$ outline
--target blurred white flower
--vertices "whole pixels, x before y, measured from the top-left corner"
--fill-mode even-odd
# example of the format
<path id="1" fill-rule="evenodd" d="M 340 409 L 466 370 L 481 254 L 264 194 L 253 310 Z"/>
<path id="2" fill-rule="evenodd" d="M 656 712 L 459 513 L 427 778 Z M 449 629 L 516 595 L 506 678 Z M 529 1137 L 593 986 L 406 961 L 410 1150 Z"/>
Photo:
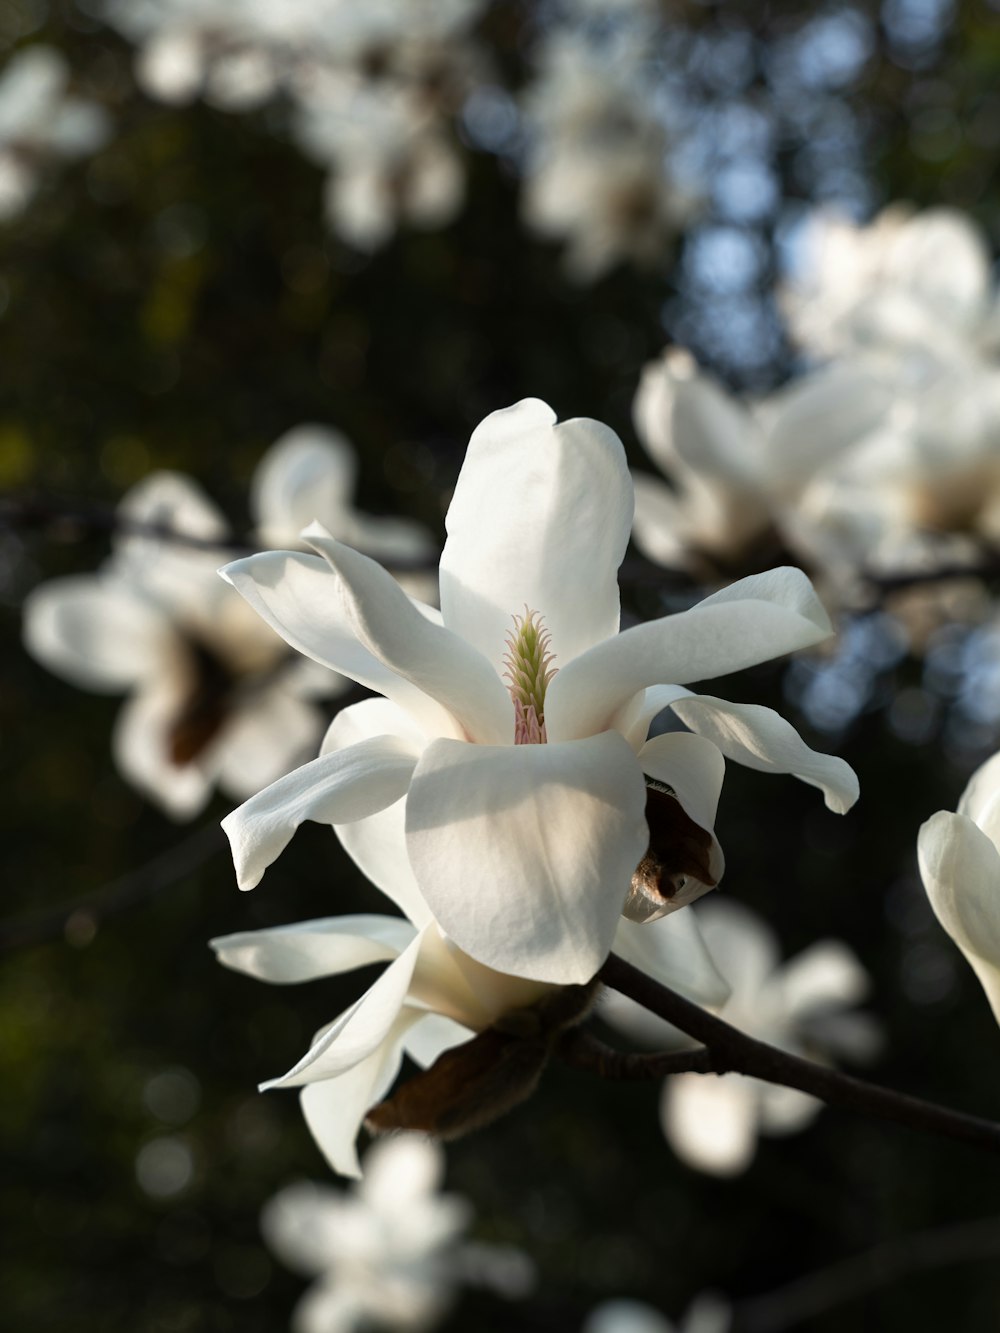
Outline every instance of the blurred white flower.
<path id="1" fill-rule="evenodd" d="M 179 474 L 158 472 L 132 489 L 119 506 L 124 531 L 115 538 L 113 555 L 98 573 L 53 580 L 37 588 L 25 602 L 25 645 L 46 666 L 82 688 L 130 696 L 119 715 L 113 739 L 116 762 L 127 779 L 177 819 L 191 818 L 204 806 L 216 784 L 236 799 L 254 793 L 313 752 L 326 720 L 315 700 L 344 691 L 345 679 L 294 654 L 217 575 L 230 532 L 224 518 L 193 481 Z M 264 456 L 253 482 L 252 509 L 260 532 L 293 543 L 300 528 L 319 514 L 346 537 L 391 558 L 427 555 L 431 539 L 416 524 L 372 518 L 351 509 L 354 467 L 349 445 L 333 433 L 312 425 L 288 433 Z M 219 547 L 193 547 L 127 531 L 129 525 L 160 525 Z"/>
<path id="2" fill-rule="evenodd" d="M 794 334 L 806 349 L 821 357 L 850 358 L 886 390 L 886 407 L 849 448 L 830 452 L 835 461 L 803 496 L 796 516 L 798 540 L 843 581 L 861 569 L 899 572 L 976 560 L 980 544 L 1000 542 L 1000 317 L 986 241 L 972 222 L 958 211 L 943 208 L 917 213 L 896 205 L 862 228 L 830 218 L 816 221 L 808 261 L 784 295 Z M 823 422 L 817 423 L 816 444 L 827 447 Z"/>
<path id="3" fill-rule="evenodd" d="M 699 369 L 689 352 L 672 346 L 643 372 L 632 410 L 638 436 L 671 485 L 641 472 L 633 475 L 636 491 L 635 542 L 656 563 L 689 570 L 700 578 L 716 579 L 722 571 L 752 569 L 799 545 L 793 511 L 811 478 L 836 462 L 837 456 L 875 423 L 887 407 L 887 391 L 855 364 L 846 361 L 802 378 L 761 402 L 745 403 Z"/>
<path id="4" fill-rule="evenodd" d="M 431 229 L 442 226 L 454 217 L 464 200 L 464 172 L 456 147 L 450 138 L 445 120 L 417 88 L 335 79 L 317 80 L 302 97 L 296 125 L 297 138 L 309 153 L 331 171 L 325 195 L 327 218 L 335 231 L 357 249 L 373 251 L 388 241 L 400 223 Z"/>
<path id="5" fill-rule="evenodd" d="M 334 1170 L 351 1176 L 359 1173 L 355 1141 L 365 1114 L 384 1097 L 396 1078 L 404 1052 L 425 1068 L 452 1047 L 454 1066 L 403 1084 L 402 1095 L 418 1101 L 395 1116 L 410 1116 L 406 1127 L 432 1129 L 444 1138 L 489 1120 L 529 1093 L 543 1070 L 551 1041 L 566 1023 L 582 1017 L 588 997 L 570 997 L 565 1016 L 560 988 L 500 973 L 473 960 L 440 928 L 420 890 L 407 857 L 402 801 L 373 816 L 337 826 L 338 838 L 361 869 L 407 918 L 367 915 L 334 918 L 223 937 L 212 942 L 221 963 L 267 982 L 293 984 L 388 960 L 389 966 L 357 1003 L 318 1033 L 310 1050 L 286 1075 L 264 1086 L 303 1086 L 302 1107 L 312 1132 Z M 708 957 L 691 914 L 676 913 L 649 927 L 621 920 L 613 943 L 619 955 L 702 1003 L 719 1003 L 727 991 Z M 359 706 L 375 714 L 389 706 L 373 699 Z M 350 725 L 347 711 L 333 722 L 332 731 Z M 469 1039 L 489 1029 L 494 1031 L 476 1048 Z"/>
<path id="6" fill-rule="evenodd" d="M 941 207 L 918 213 L 908 206 L 894 203 L 862 227 L 834 214 L 820 213 L 809 222 L 801 242 L 799 259 L 781 298 L 797 343 L 817 356 L 833 356 L 856 350 L 877 350 L 894 344 L 902 348 L 957 349 L 955 340 L 990 344 L 997 334 L 991 259 L 984 237 L 974 223 L 958 210 Z"/>
<path id="7" fill-rule="evenodd" d="M 53 48 L 36 44 L 14 54 L 0 75 L 0 220 L 16 215 L 28 203 L 36 188 L 40 174 L 51 160 L 82 157 L 99 149 L 110 135 L 110 122 L 105 111 L 94 102 L 67 94 L 70 72 L 64 58 Z"/>
<path id="8" fill-rule="evenodd" d="M 964 954 L 982 984 L 995 1015 L 1000 1023 L 1000 838 L 1000 755 L 994 755 L 973 774 L 959 802 L 957 813 L 939 811 L 921 827 L 918 840 L 918 856 L 923 883 L 938 920 Z"/>
<path id="9" fill-rule="evenodd" d="M 202 94 L 213 104 L 229 110 L 250 109 L 283 91 L 292 99 L 294 135 L 307 153 L 330 171 L 325 196 L 327 217 L 334 230 L 354 247 L 371 252 L 386 242 L 400 223 L 429 228 L 444 225 L 455 215 L 464 198 L 464 172 L 449 124 L 474 76 L 481 73 L 486 54 L 467 39 L 467 31 L 484 8 L 484 0 L 331 0 L 119 0 L 111 18 L 140 48 L 136 74 L 147 93 L 167 102 L 184 103 Z"/>
<path id="10" fill-rule="evenodd" d="M 521 197 L 525 222 L 542 235 L 567 242 L 565 261 L 569 273 L 580 281 L 594 280 L 623 260 L 647 265 L 666 260 L 672 239 L 694 212 L 696 200 L 679 182 L 671 160 L 672 138 L 648 80 L 649 31 L 637 14 L 634 22 L 611 34 L 602 31 L 597 41 L 580 27 L 554 27 L 541 46 L 538 72 L 523 100 L 529 151 Z"/>
<path id="11" fill-rule="evenodd" d="M 580 1333 L 728 1333 L 731 1321 L 730 1305 L 723 1298 L 711 1293 L 704 1293 L 695 1299 L 679 1323 L 672 1322 L 652 1307 L 642 1302 L 623 1298 L 605 1302 L 594 1309 L 583 1324 Z"/>
<path id="12" fill-rule="evenodd" d="M 851 951 L 839 940 L 820 941 L 782 965 L 777 938 L 762 919 L 745 907 L 726 898 L 705 903 L 696 913 L 706 946 L 722 977 L 730 985 L 730 995 L 718 1012 L 723 1019 L 748 1034 L 786 1051 L 824 1060 L 840 1054 L 858 1060 L 871 1059 L 878 1051 L 881 1034 L 869 1015 L 845 1011 L 863 999 L 870 988 L 867 975 Z M 720 1076 L 681 1073 L 665 1081 L 661 1107 L 662 1129 L 678 1155 L 690 1166 L 718 1175 L 734 1175 L 746 1169 L 754 1157 L 758 1133 L 784 1136 L 804 1128 L 821 1109 L 821 1102 L 794 1089 L 733 1073 Z M 602 1001 L 601 1016 L 643 1044 L 663 1049 L 693 1045 L 689 1038 L 629 1000 L 612 992 Z"/>
<path id="13" fill-rule="evenodd" d="M 463 1198 L 438 1192 L 445 1172 L 441 1149 L 424 1139 L 405 1135 L 373 1145 L 366 1154 L 364 1178 L 349 1192 L 307 1182 L 287 1186 L 264 1207 L 261 1220 L 263 1235 L 275 1255 L 292 1270 L 319 1279 L 297 1304 L 292 1321 L 293 1333 L 345 1333 L 371 1327 L 416 1332 L 434 1327 L 450 1308 L 462 1276 L 462 1238 L 471 1220 L 471 1208 Z"/>
<path id="14" fill-rule="evenodd" d="M 253 888 L 306 818 L 336 825 L 364 819 L 406 797 L 406 851 L 413 874 L 435 919 L 458 946 L 490 968 L 538 981 L 586 984 L 607 956 L 623 908 L 634 919 L 650 919 L 684 905 L 719 881 L 723 861 L 712 831 L 727 756 L 763 771 L 789 772 L 821 788 L 831 809 L 843 811 L 857 798 L 857 779 L 843 760 L 811 751 L 788 723 L 768 709 L 694 695 L 678 683 L 724 674 L 825 639 L 830 625 L 806 578 L 796 569 L 773 570 L 725 589 L 686 612 L 620 632 L 617 575 L 632 519 L 632 488 L 620 440 L 605 425 L 582 419 L 559 424 L 546 404 L 529 399 L 488 418 L 474 431 L 447 517 L 448 540 L 440 563 L 442 615 L 411 601 L 385 571 L 315 526 L 306 532 L 317 556 L 274 551 L 236 562 L 225 573 L 261 616 L 297 650 L 387 696 L 344 711 L 328 734 L 320 757 L 252 799 L 225 820 L 241 887 Z M 652 721 L 668 707 L 692 731 L 648 737 Z"/>

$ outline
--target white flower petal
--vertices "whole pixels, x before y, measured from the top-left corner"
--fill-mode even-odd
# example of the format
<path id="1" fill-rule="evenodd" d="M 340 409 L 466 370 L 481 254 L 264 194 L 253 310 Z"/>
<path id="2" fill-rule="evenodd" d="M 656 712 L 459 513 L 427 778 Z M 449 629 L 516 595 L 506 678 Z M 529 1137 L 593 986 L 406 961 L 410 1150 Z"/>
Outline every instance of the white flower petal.
<path id="1" fill-rule="evenodd" d="M 647 742 L 639 752 L 638 759 L 644 773 L 672 787 L 685 813 L 702 828 L 711 831 L 714 827 L 725 771 L 725 761 L 719 747 L 711 740 L 685 732 L 671 732 L 658 736 Z"/>
<path id="2" fill-rule="evenodd" d="M 355 451 L 340 433 L 318 424 L 303 424 L 288 431 L 267 451 L 255 471 L 251 488 L 250 507 L 260 539 L 266 546 L 281 547 L 295 544 L 302 530 L 316 519 L 334 530 L 336 516 L 349 506 L 354 489 L 357 470 Z"/>
<path id="3" fill-rule="evenodd" d="M 290 841 L 296 829 L 306 820 L 329 824 L 348 823 L 389 806 L 405 794 L 416 760 L 413 750 L 397 737 L 376 737 L 319 757 L 284 777 L 246 801 L 221 822 L 230 842 L 240 889 L 252 889 Z"/>
<path id="4" fill-rule="evenodd" d="M 507 690 L 484 656 L 457 634 L 423 613 L 379 564 L 333 538 L 316 524 L 302 534 L 325 559 L 337 578 L 338 594 L 358 641 L 382 663 L 451 713 L 469 738 L 486 743 L 509 743 L 513 729 L 513 710 Z"/>
<path id="5" fill-rule="evenodd" d="M 376 658 L 358 639 L 337 595 L 337 581 L 326 561 L 317 556 L 286 552 L 265 552 L 227 565 L 220 573 L 289 645 L 316 662 L 390 698 L 416 718 L 434 734 L 453 725 L 445 710 Z"/>
<path id="6" fill-rule="evenodd" d="M 972 820 L 996 846 L 1000 846 L 1000 752 L 990 758 L 974 772 L 962 795 L 956 811 Z"/>
<path id="7" fill-rule="evenodd" d="M 756 1149 L 759 1109 L 756 1082 L 734 1073 L 719 1077 L 683 1073 L 665 1081 L 660 1108 L 661 1122 L 665 1134 L 678 1156 L 690 1166 L 718 1176 L 738 1175 L 749 1166 Z"/>
<path id="8" fill-rule="evenodd" d="M 761 1131 L 769 1135 L 784 1136 L 799 1132 L 812 1122 L 822 1109 L 823 1103 L 817 1099 L 798 1090 L 778 1084 L 760 1083 L 758 1087 L 760 1123 Z"/>
<path id="9" fill-rule="evenodd" d="M 757 999 L 780 964 L 779 943 L 774 933 L 759 915 L 731 898 L 713 897 L 698 906 L 696 913 L 705 944 L 720 972 L 732 988 L 732 1000 L 726 1011 L 727 1020 L 761 1035 Z M 748 1017 L 743 1019 L 744 1009 Z"/>
<path id="10" fill-rule="evenodd" d="M 261 1213 L 261 1230 L 269 1248 L 293 1271 L 308 1275 L 318 1275 L 329 1268 L 331 1260 L 326 1222 L 330 1212 L 343 1204 L 341 1192 L 310 1182 L 301 1181 L 286 1187 L 268 1201 Z"/>
<path id="11" fill-rule="evenodd" d="M 366 877 L 392 901 L 419 929 L 431 921 L 432 916 L 415 878 L 406 848 L 405 827 L 405 812 L 406 802 L 404 798 L 376 814 L 354 822 L 335 826 L 335 832 L 345 850 Z"/>
<path id="12" fill-rule="evenodd" d="M 311 920 L 276 928 L 231 934 L 209 941 L 221 964 L 263 981 L 285 984 L 302 982 L 347 971 L 373 963 L 395 959 L 412 941 L 417 931 L 410 923 L 401 919 L 378 915 L 360 914 L 348 916 Z"/>
<path id="13" fill-rule="evenodd" d="M 24 640 L 28 651 L 48 668 L 81 688 L 110 693 L 122 692 L 140 681 L 170 671 L 170 658 L 177 653 L 174 633 L 166 617 L 156 606 L 112 577 L 85 575 L 57 579 L 39 586 L 26 598 L 24 610 Z"/>
<path id="14" fill-rule="evenodd" d="M 892 406 L 895 395 L 889 385 L 877 379 L 859 363 L 838 361 L 798 380 L 771 397 L 760 409 L 768 425 L 769 486 L 777 494 L 791 495 L 821 469 L 827 471 L 839 455 L 859 442 L 884 421 Z"/>
<path id="15" fill-rule="evenodd" d="M 126 493 L 118 507 L 122 530 L 114 537 L 114 549 L 110 565 L 115 574 L 157 595 L 168 606 L 183 606 L 192 585 L 206 584 L 212 589 L 217 586 L 210 574 L 225 556 L 225 542 L 230 529 L 223 515 L 194 480 L 181 473 L 163 471 L 150 474 Z M 204 541 L 219 541 L 218 551 L 185 545 L 146 533 L 129 531 L 129 524 L 163 528 Z"/>
<path id="16" fill-rule="evenodd" d="M 655 478 L 639 473 L 633 473 L 635 508 L 633 524 L 633 536 L 638 547 L 650 560 L 673 569 L 686 566 L 690 554 L 685 539 L 688 534 L 685 511 L 674 490 Z"/>
<path id="17" fill-rule="evenodd" d="M 861 1003 L 870 991 L 869 976 L 849 947 L 839 940 L 822 940 L 814 943 L 782 967 L 774 978 L 774 985 L 780 988 L 782 1007 L 792 1021 L 807 1019 L 810 1015 Z"/>
<path id="18" fill-rule="evenodd" d="M 267 1081 L 261 1089 L 294 1086 L 334 1078 L 367 1059 L 387 1040 L 401 1014 L 421 945 L 422 935 L 418 934 L 405 949 L 386 969 L 359 1000 L 319 1033 L 306 1055 L 285 1075 Z"/>
<path id="19" fill-rule="evenodd" d="M 341 709 L 332 720 L 323 739 L 321 754 L 331 753 L 364 740 L 380 736 L 394 736 L 409 743 L 415 753 L 422 749 L 427 738 L 408 713 L 388 699 L 371 698 Z"/>
<path id="20" fill-rule="evenodd" d="M 597 421 L 579 419 L 557 424 L 549 406 L 532 398 L 486 417 L 473 433 L 446 520 L 448 536 L 440 566 L 441 603 L 445 624 L 481 652 L 500 674 L 513 615 L 536 610 L 550 633 L 557 666 L 563 664 L 594 644 L 616 633 L 619 622 L 618 568 L 624 556 L 632 518 L 632 491 L 623 449 L 615 433 Z"/>
<path id="21" fill-rule="evenodd" d="M 844 814 L 858 799 L 859 785 L 855 773 L 842 758 L 814 751 L 808 747 L 791 725 L 776 712 L 760 705 L 731 703 L 711 696 L 689 695 L 672 703 L 673 712 L 695 732 L 711 741 L 726 757 L 756 770 L 790 774 L 822 790 L 828 809 Z"/>
<path id="22" fill-rule="evenodd" d="M 418 1134 L 403 1134 L 375 1141 L 366 1154 L 364 1179 L 358 1194 L 371 1208 L 389 1217 L 399 1208 L 422 1204 L 440 1188 L 444 1178 L 445 1160 L 443 1151 L 437 1143 Z"/>
<path id="23" fill-rule="evenodd" d="M 186 820 L 198 813 L 209 800 L 216 775 L 213 759 L 218 754 L 218 746 L 211 746 L 193 762 L 175 765 L 169 754 L 168 737 L 180 705 L 180 697 L 168 682 L 166 686 L 143 689 L 125 702 L 117 715 L 112 735 L 112 749 L 116 764 L 126 778 L 174 819 Z"/>
<path id="24" fill-rule="evenodd" d="M 366 1113 L 385 1096 L 397 1075 L 402 1061 L 403 1041 L 407 1033 L 421 1018 L 420 1011 L 404 1008 L 390 1026 L 383 1040 L 367 1057 L 337 1076 L 308 1084 L 301 1093 L 301 1106 L 309 1128 L 318 1146 L 335 1172 L 356 1178 L 362 1175 L 356 1147 L 356 1140 Z"/>
<path id="25" fill-rule="evenodd" d="M 975 971 L 1000 1023 L 1000 854 L 992 841 L 967 816 L 943 811 L 936 814 L 921 827 L 918 838 L 918 854 L 921 876 L 932 906 L 942 926 L 962 951 Z"/>
<path id="26" fill-rule="evenodd" d="M 706 946 L 695 913 L 681 910 L 644 925 L 622 918 L 616 930 L 613 951 L 652 978 L 702 1006 L 715 1008 L 724 1004 L 730 995 L 730 985 L 720 972 Z"/>
<path id="27" fill-rule="evenodd" d="M 830 623 L 807 577 L 800 570 L 787 567 L 743 579 L 684 612 L 633 627 L 587 651 L 561 669 L 549 685 L 545 707 L 549 739 L 568 740 L 592 734 L 610 725 L 616 714 L 642 690 L 655 684 L 680 684 L 717 677 L 820 642 L 831 633 Z"/>
<path id="28" fill-rule="evenodd" d="M 621 1298 L 602 1303 L 589 1314 L 581 1329 L 581 1333 L 676 1333 L 675 1326 L 651 1307 L 637 1301 Z"/>
<path id="29" fill-rule="evenodd" d="M 556 983 L 583 983 L 592 977 L 606 957 L 633 871 L 647 848 L 649 835 L 644 816 L 645 786 L 631 749 L 618 734 L 609 732 L 574 743 L 489 747 L 442 740 L 432 743 L 420 758 L 407 799 L 407 846 L 417 880 L 436 919 L 457 944 L 480 963 L 517 976 Z"/>
<path id="30" fill-rule="evenodd" d="M 313 755 L 325 721 L 323 714 L 314 706 L 280 688 L 253 692 L 228 722 L 221 743 L 219 777 L 220 786 L 233 797 L 244 798 L 254 794 Z"/>
<path id="31" fill-rule="evenodd" d="M 421 1020 L 408 1030 L 404 1043 L 405 1053 L 419 1066 L 424 1069 L 428 1068 L 446 1051 L 471 1039 L 476 1034 L 473 1030 L 446 1016 L 427 1012 Z"/>

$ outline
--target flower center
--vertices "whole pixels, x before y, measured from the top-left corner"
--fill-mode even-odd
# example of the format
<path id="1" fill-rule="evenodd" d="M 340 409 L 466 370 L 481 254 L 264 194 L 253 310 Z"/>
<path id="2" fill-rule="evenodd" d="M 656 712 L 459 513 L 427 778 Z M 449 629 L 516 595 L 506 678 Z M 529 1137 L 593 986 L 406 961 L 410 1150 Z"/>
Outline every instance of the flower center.
<path id="1" fill-rule="evenodd" d="M 504 673 L 515 708 L 515 744 L 539 744 L 547 741 L 544 716 L 544 702 L 547 686 L 557 670 L 553 665 L 554 658 L 550 650 L 550 635 L 537 612 L 529 611 L 526 606 L 523 616 L 513 615 L 514 628 L 506 640 L 508 650 L 503 659 L 507 669 Z"/>

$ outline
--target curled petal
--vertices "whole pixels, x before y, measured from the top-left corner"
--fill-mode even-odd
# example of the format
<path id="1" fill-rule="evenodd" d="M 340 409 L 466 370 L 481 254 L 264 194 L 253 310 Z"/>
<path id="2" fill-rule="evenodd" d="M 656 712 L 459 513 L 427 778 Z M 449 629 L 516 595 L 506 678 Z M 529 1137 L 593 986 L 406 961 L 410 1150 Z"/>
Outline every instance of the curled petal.
<path id="1" fill-rule="evenodd" d="M 336 1173 L 356 1178 L 362 1175 L 355 1143 L 364 1117 L 369 1108 L 382 1099 L 399 1072 L 407 1033 L 419 1023 L 423 1015 L 417 1010 L 406 1008 L 399 1012 L 380 1043 L 365 1057 L 339 1075 L 306 1085 L 301 1094 L 301 1106 L 308 1125 L 318 1146 Z"/>
<path id="2" fill-rule="evenodd" d="M 389 1038 L 402 1012 L 422 941 L 422 934 L 417 934 L 405 949 L 386 969 L 358 1001 L 318 1034 L 309 1051 L 289 1072 L 262 1085 L 262 1090 L 279 1087 L 297 1086 L 331 1078 L 344 1073 L 367 1059 Z"/>
<path id="3" fill-rule="evenodd" d="M 617 571 L 625 553 L 633 511 L 632 490 L 622 445 L 612 430 L 593 420 L 579 419 L 557 424 L 552 410 L 537 399 L 528 399 L 487 417 L 473 433 L 446 520 L 448 536 L 441 562 L 441 604 L 445 623 L 486 657 L 500 673 L 512 615 L 527 608 L 540 614 L 550 632 L 558 666 L 618 631 L 619 619 Z"/>
<path id="4" fill-rule="evenodd" d="M 413 750 L 397 737 L 376 737 L 322 756 L 299 768 L 252 797 L 221 821 L 230 843 L 240 889 L 255 888 L 266 870 L 287 846 L 298 827 L 307 820 L 330 824 L 347 823 L 386 808 L 405 794 L 416 760 Z"/>
<path id="5" fill-rule="evenodd" d="M 575 743 L 490 747 L 438 740 L 423 751 L 407 797 L 406 826 L 409 857 L 424 896 L 443 929 L 473 958 L 496 970 L 535 980 L 567 984 L 589 981 L 607 955 L 633 870 L 644 853 L 649 835 L 644 816 L 646 789 L 632 750 L 620 735 L 610 732 Z"/>
<path id="6" fill-rule="evenodd" d="M 223 965 L 264 981 L 285 984 L 302 982 L 347 971 L 376 962 L 393 960 L 413 941 L 416 931 L 410 923 L 398 918 L 366 914 L 306 921 L 277 928 L 232 934 L 211 940 L 210 945 Z"/>
<path id="7" fill-rule="evenodd" d="M 546 723 L 550 739 L 567 740 L 596 733 L 612 724 L 617 715 L 640 691 L 657 684 L 682 684 L 727 674 L 822 641 L 832 632 L 829 621 L 808 579 L 800 570 L 787 567 L 748 577 L 713 595 L 687 611 L 633 627 L 597 645 L 562 668 L 550 684 L 546 698 Z"/>
<path id="8" fill-rule="evenodd" d="M 690 728 L 713 743 L 726 757 L 756 770 L 790 774 L 822 790 L 828 809 L 844 814 L 857 801 L 859 786 L 855 773 L 843 759 L 814 751 L 803 741 L 794 728 L 776 712 L 760 705 L 731 703 L 711 696 L 691 695 L 673 701 L 673 712 Z"/>

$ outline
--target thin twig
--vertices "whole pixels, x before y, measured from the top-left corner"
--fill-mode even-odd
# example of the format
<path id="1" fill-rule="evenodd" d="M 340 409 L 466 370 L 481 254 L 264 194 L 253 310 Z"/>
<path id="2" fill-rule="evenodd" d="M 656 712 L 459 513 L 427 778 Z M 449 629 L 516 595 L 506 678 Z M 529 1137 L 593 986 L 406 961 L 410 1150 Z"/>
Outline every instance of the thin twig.
<path id="1" fill-rule="evenodd" d="M 1000 1154 L 1000 1124 L 881 1087 L 778 1049 L 753 1038 L 657 982 L 612 953 L 598 975 L 602 981 L 704 1044 L 712 1073 L 737 1072 L 803 1091 L 834 1106 L 957 1140 Z"/>
<path id="2" fill-rule="evenodd" d="M 13 530 L 38 529 L 57 535 L 62 540 L 76 540 L 89 535 L 122 536 L 142 538 L 191 549 L 217 553 L 221 561 L 256 553 L 264 549 L 260 542 L 227 536 L 207 538 L 177 530 L 168 524 L 131 518 L 110 505 L 47 498 L 13 497 L 0 497 L 0 526 Z M 438 560 L 435 555 L 429 558 L 394 557 L 391 561 L 378 560 L 394 574 L 414 574 L 436 572 Z"/>
<path id="3" fill-rule="evenodd" d="M 228 846 L 220 825 L 213 822 L 200 828 L 144 865 L 124 875 L 90 894 L 46 911 L 0 923 L 0 953 L 65 937 L 75 922 L 92 932 L 99 921 L 148 899 L 197 869 Z"/>
<path id="4" fill-rule="evenodd" d="M 130 518 L 112 506 L 80 501 L 70 501 L 53 498 L 11 497 L 0 498 L 0 525 L 13 529 L 33 529 L 50 530 L 64 539 L 95 535 L 118 535 L 147 538 L 194 549 L 239 555 L 251 553 L 259 549 L 246 541 L 228 537 L 206 538 L 176 530 L 168 524 Z"/>

